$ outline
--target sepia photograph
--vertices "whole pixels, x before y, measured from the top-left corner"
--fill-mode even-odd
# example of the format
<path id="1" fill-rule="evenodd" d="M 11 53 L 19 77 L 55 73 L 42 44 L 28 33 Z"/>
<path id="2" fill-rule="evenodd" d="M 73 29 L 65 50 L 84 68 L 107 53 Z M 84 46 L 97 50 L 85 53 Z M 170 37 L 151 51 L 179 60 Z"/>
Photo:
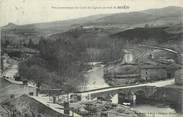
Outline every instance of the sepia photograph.
<path id="1" fill-rule="evenodd" d="M 0 59 L 0 117 L 183 117 L 183 0 L 0 0 L 0 50 L 1 54 Z"/>

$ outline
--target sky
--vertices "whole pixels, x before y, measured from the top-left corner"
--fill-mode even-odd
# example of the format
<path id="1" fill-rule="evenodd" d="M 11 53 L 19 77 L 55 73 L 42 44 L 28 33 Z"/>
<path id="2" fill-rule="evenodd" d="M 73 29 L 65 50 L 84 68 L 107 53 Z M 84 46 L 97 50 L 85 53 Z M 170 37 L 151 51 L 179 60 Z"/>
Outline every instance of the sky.
<path id="1" fill-rule="evenodd" d="M 129 12 L 143 10 L 147 9 L 160 8 L 170 6 L 178 6 L 183 7 L 183 0 L 0 0 L 0 27 L 9 24 L 7 23 L 12 23 L 20 25 L 27 24 L 45 22 L 58 21 L 72 19 L 83 17 L 91 15 L 102 14 L 106 14 L 124 12 Z M 114 7 L 116 6 L 127 6 L 130 8 L 126 9 L 127 8 L 113 9 L 115 8 L 102 9 L 99 7 Z M 90 7 L 90 9 L 82 9 L 82 7 Z M 72 7 L 72 9 L 67 9 L 62 7 Z M 101 9 L 93 9 L 93 7 L 97 7 Z M 77 9 L 73 7 L 81 7 Z"/>

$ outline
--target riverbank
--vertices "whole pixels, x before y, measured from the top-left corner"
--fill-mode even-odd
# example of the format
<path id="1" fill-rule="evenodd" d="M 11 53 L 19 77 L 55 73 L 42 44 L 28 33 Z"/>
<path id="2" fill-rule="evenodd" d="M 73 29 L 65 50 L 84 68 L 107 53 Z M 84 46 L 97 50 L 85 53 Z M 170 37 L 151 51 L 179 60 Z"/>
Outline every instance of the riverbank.
<path id="1" fill-rule="evenodd" d="M 145 114 L 137 112 L 138 111 L 132 110 L 130 108 L 123 105 L 117 104 L 112 104 L 111 102 L 98 100 L 93 100 L 95 101 L 82 102 L 76 103 L 72 103 L 70 106 L 72 109 L 73 110 L 77 112 L 83 116 L 84 117 L 104 117 L 102 116 L 111 117 L 133 117 L 131 116 L 136 117 L 145 117 Z"/>
<path id="2" fill-rule="evenodd" d="M 176 111 L 172 108 L 170 106 L 166 106 L 166 105 L 159 107 L 161 106 L 146 104 L 140 104 L 142 105 L 138 105 L 134 107 L 132 107 L 132 109 L 137 111 L 141 113 L 143 113 L 148 117 L 182 117 L 182 114 L 178 113 L 176 113 Z"/>
<path id="3" fill-rule="evenodd" d="M 137 95 L 137 101 L 139 105 L 143 104 L 147 104 L 161 107 L 169 106 L 171 108 L 175 110 L 175 113 L 183 113 L 183 90 L 182 86 L 180 86 L 173 84 L 174 85 L 169 85 L 162 87 L 152 87 L 154 91 L 153 95 L 148 96 L 146 95 L 147 96 L 140 95 L 140 97 L 139 99 Z"/>

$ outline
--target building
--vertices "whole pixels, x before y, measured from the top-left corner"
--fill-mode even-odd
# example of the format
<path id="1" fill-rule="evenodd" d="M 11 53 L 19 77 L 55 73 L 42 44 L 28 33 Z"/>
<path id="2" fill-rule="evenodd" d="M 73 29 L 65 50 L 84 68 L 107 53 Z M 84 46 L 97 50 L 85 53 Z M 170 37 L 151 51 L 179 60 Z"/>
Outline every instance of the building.
<path id="1" fill-rule="evenodd" d="M 122 62 L 122 64 L 127 64 L 134 63 L 134 58 L 132 53 L 128 50 L 124 50 L 124 54 Z"/>
<path id="2" fill-rule="evenodd" d="M 146 81 L 153 80 L 157 80 L 164 79 L 173 78 L 174 74 L 174 72 L 169 72 L 169 70 L 167 70 L 165 66 L 160 66 L 148 65 L 144 65 L 140 67 L 141 71 L 140 73 L 141 77 L 141 79 Z"/>

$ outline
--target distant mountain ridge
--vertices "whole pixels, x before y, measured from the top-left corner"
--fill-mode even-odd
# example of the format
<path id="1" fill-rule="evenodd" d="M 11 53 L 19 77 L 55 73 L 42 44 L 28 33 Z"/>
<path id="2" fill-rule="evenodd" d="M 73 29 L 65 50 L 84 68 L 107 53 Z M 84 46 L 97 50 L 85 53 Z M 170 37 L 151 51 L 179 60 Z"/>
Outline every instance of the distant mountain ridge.
<path id="1" fill-rule="evenodd" d="M 176 24 L 180 24 L 182 23 L 183 13 L 183 8 L 181 7 L 169 6 L 171 7 L 167 7 L 158 9 L 152 9 L 140 11 L 125 13 L 106 14 L 90 16 L 81 18 L 62 21 L 58 21 L 45 23 L 41 23 L 22 25 L 18 25 L 11 23 L 1 28 L 4 31 L 9 33 L 5 36 L 7 37 L 5 38 L 14 37 L 14 39 L 19 38 L 24 39 L 31 38 L 35 40 L 42 36 L 47 37 L 54 34 L 59 33 L 65 32 L 71 29 L 80 27 L 81 26 L 89 26 L 92 28 L 94 27 L 107 28 L 117 32 L 127 29 L 137 27 L 142 27 L 146 24 L 157 26 L 167 25 Z"/>
<path id="2" fill-rule="evenodd" d="M 167 7 L 158 9 L 151 9 L 147 10 L 139 11 L 124 13 L 105 14 L 94 15 L 86 17 L 82 17 L 82 18 L 68 20 L 60 21 L 47 22 L 43 23 L 39 23 L 23 25 L 16 25 L 19 27 L 33 27 L 42 29 L 47 27 L 56 26 L 61 25 L 59 26 L 70 25 L 68 24 L 73 25 L 78 23 L 79 24 L 97 23 L 129 23 L 124 21 L 129 21 L 135 23 L 136 23 L 141 19 L 143 19 L 147 21 L 157 19 L 155 18 L 170 17 L 182 17 L 183 13 L 183 8 L 181 7 L 169 6 L 171 7 Z M 7 24 L 6 26 L 3 27 L 7 27 Z M 133 21 L 136 20 L 138 20 L 137 21 Z M 140 21 L 143 22 L 143 20 Z M 11 24 L 13 24 L 12 22 Z M 8 25 L 10 25 L 9 23 Z"/>
<path id="3" fill-rule="evenodd" d="M 165 8 L 157 9 L 153 9 L 141 11 L 136 12 L 124 13 L 119 13 L 104 17 L 104 18 L 99 19 L 99 22 L 106 22 L 110 23 L 114 22 L 124 24 L 132 24 L 145 22 L 150 21 L 156 20 L 160 18 L 173 17 L 182 17 L 183 13 L 183 8 L 177 7 L 167 7 Z"/>

